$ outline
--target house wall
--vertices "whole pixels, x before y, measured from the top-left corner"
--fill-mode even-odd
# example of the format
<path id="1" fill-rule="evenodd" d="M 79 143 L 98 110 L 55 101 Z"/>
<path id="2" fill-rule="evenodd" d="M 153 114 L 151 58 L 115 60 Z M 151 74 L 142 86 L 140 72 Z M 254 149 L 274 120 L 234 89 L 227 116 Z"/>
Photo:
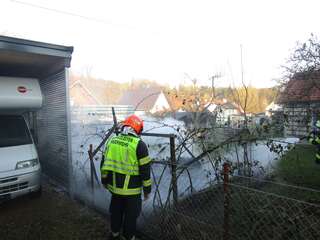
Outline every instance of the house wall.
<path id="1" fill-rule="evenodd" d="M 235 118 L 232 116 L 236 116 L 240 113 L 235 109 L 226 109 L 222 108 L 222 112 L 219 112 L 217 118 L 217 122 L 220 123 L 224 124 L 225 123 L 229 121 L 229 120 L 233 120 L 230 118 Z"/>
<path id="2" fill-rule="evenodd" d="M 295 136 L 297 137 L 306 136 L 312 131 L 314 123 L 319 116 L 320 102 L 316 103 L 293 103 L 285 105 L 283 110 L 284 118 L 284 128 L 286 136 Z"/>
<path id="3" fill-rule="evenodd" d="M 152 114 L 158 112 L 166 110 L 166 109 L 170 109 L 170 106 L 164 94 L 161 92 L 158 97 L 154 105 L 150 111 Z"/>

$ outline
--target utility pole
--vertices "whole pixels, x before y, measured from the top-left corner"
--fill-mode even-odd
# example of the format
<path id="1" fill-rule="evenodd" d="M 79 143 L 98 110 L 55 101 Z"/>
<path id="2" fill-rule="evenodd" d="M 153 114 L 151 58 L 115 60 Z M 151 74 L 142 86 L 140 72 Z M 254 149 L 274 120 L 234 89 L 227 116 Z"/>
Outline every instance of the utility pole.
<path id="1" fill-rule="evenodd" d="M 215 96 L 215 92 L 214 81 L 216 78 L 220 78 L 221 77 L 221 73 L 216 73 L 215 75 L 211 76 L 211 81 L 212 95 L 212 102 L 214 100 Z"/>
<path id="2" fill-rule="evenodd" d="M 244 84 L 244 79 L 243 64 L 243 47 L 241 43 L 240 45 L 240 50 L 241 64 L 241 76 L 242 84 Z"/>

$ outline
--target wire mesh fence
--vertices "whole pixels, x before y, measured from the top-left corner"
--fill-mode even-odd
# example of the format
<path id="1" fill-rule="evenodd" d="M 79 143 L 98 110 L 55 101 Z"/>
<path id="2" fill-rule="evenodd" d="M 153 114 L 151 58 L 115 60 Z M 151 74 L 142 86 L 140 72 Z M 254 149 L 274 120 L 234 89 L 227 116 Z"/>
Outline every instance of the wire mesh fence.
<path id="1" fill-rule="evenodd" d="M 224 200 L 222 185 L 218 185 L 209 190 L 197 193 L 191 196 L 181 200 L 177 204 L 166 207 L 162 207 L 156 208 L 153 212 L 147 219 L 147 223 L 143 229 L 144 233 L 152 239 L 222 239 L 223 233 L 223 216 L 224 212 L 223 209 Z M 211 202 L 212 199 L 215 202 Z"/>
<path id="2" fill-rule="evenodd" d="M 182 198 L 176 203 L 154 207 L 152 214 L 145 216 L 142 230 L 150 239 L 176 239 L 180 240 L 185 239 L 221 239 L 226 240 L 237 239 L 241 240 L 248 239 L 256 239 L 261 240 L 274 239 L 278 240 L 283 239 L 320 239 L 320 191 L 306 188 L 283 184 L 256 178 L 236 176 L 228 176 L 224 175 L 224 181 L 221 183 L 217 183 L 206 189 Z"/>
<path id="3" fill-rule="evenodd" d="M 247 132 L 240 132 L 233 136 L 223 138 L 217 143 L 215 138 L 215 144 L 201 148 L 201 138 L 196 138 L 201 132 L 197 131 L 181 135 L 180 126 L 174 127 L 172 132 L 166 130 L 161 133 L 148 133 L 143 136 L 148 144 L 153 163 L 151 174 L 153 178 L 153 192 L 151 201 L 145 202 L 139 228 L 148 239 L 221 239 L 225 240 L 234 239 L 256 239 L 260 240 L 269 239 L 320 239 L 320 192 L 315 190 L 283 184 L 256 178 L 240 176 L 234 176 L 234 174 L 252 173 L 253 164 L 243 165 L 243 169 L 250 168 L 250 171 L 229 171 L 229 167 L 222 169 L 222 162 L 235 157 L 231 154 L 227 155 L 229 148 L 221 149 L 227 145 L 238 146 L 247 134 Z M 87 166 L 86 171 L 92 194 L 92 205 L 105 206 L 106 196 L 101 194 L 94 178 L 93 170 L 98 168 L 93 154 L 90 159 L 86 156 L 81 166 Z M 250 148 L 245 148 L 243 143 L 236 153 L 237 159 L 246 159 L 248 163 L 253 162 L 249 153 Z M 101 135 L 98 129 L 92 134 L 100 140 L 107 135 Z M 81 142 L 84 150 L 93 138 L 88 138 L 85 143 Z M 158 131 L 164 124 L 152 128 Z M 253 141 L 251 137 L 247 142 Z"/>
<path id="4" fill-rule="evenodd" d="M 316 239 L 320 239 L 320 207 L 319 205 L 277 194 L 237 184 L 230 183 L 228 198 L 230 199 L 228 208 L 229 220 L 228 226 L 230 239 Z M 310 193 L 315 194 L 315 192 Z M 318 197 L 320 197 L 318 192 Z"/>

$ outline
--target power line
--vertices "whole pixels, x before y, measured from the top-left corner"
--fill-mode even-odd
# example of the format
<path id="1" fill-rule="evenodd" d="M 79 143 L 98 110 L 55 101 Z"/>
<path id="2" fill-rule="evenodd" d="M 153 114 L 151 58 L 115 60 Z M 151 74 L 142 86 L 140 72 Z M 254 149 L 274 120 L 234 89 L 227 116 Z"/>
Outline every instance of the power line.
<path id="1" fill-rule="evenodd" d="M 25 5 L 31 7 L 40 9 L 53 12 L 60 14 L 81 18 L 86 20 L 101 23 L 118 26 L 132 29 L 134 28 L 126 25 L 116 24 L 106 20 L 92 17 L 79 14 L 62 10 L 54 8 L 51 8 L 43 6 L 37 4 L 29 3 L 23 1 L 15 0 L 11 0 L 11 2 L 18 4 Z"/>
<path id="2" fill-rule="evenodd" d="M 139 29 L 136 27 L 124 24 L 119 24 L 111 22 L 110 20 L 108 21 L 104 19 L 101 19 L 88 16 L 75 13 L 62 10 L 54 8 L 52 8 L 36 4 L 26 2 L 18 0 L 9 0 L 13 3 L 14 3 L 22 5 L 52 12 L 69 16 L 81 18 L 85 20 L 94 22 L 106 24 L 115 26 L 128 29 L 131 30 L 136 30 L 145 33 L 147 32 L 151 34 L 160 34 L 157 32 L 152 31 L 148 30 L 145 30 Z"/>

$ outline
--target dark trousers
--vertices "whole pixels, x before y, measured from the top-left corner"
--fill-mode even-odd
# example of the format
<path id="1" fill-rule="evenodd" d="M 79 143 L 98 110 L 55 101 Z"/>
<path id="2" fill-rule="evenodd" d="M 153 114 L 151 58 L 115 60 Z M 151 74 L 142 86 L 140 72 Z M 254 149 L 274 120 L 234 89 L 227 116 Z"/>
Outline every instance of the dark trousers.
<path id="1" fill-rule="evenodd" d="M 126 239 L 130 239 L 135 236 L 136 230 L 136 222 L 139 215 L 140 215 L 142 202 L 141 195 L 125 196 L 117 195 L 112 193 L 112 197 L 110 205 L 111 223 L 111 228 L 112 232 L 116 233 L 121 231 L 122 228 L 123 234 Z"/>

